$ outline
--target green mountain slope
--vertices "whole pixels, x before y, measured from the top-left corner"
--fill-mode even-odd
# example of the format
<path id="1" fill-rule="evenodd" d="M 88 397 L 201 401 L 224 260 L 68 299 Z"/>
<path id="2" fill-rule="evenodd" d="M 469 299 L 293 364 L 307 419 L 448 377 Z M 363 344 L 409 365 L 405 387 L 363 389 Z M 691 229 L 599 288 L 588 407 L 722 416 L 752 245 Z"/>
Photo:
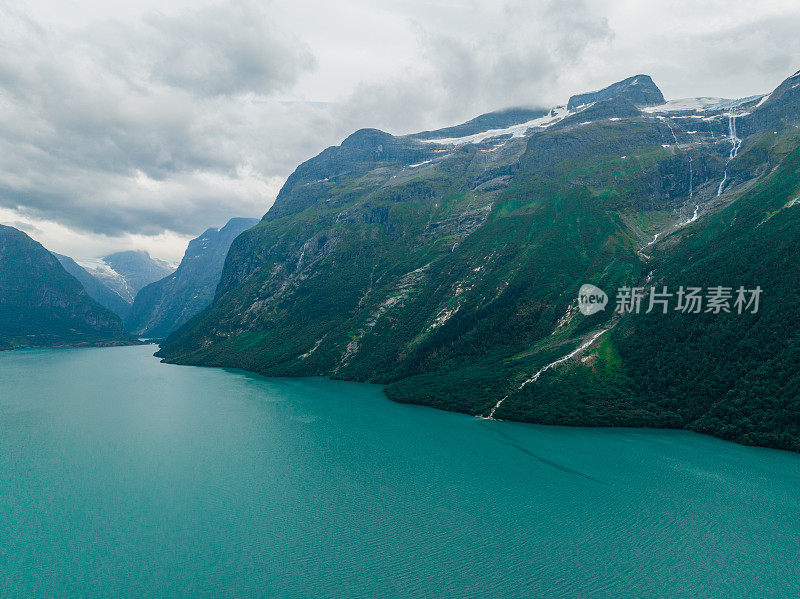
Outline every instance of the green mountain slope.
<path id="1" fill-rule="evenodd" d="M 758 312 L 739 314 L 732 304 L 730 313 L 685 314 L 679 311 L 632 315 L 622 319 L 584 363 L 571 363 L 545 373 L 540 379 L 511 395 L 496 415 L 501 418 L 562 424 L 684 427 L 741 442 L 800 451 L 800 374 L 796 368 L 800 355 L 797 264 L 800 259 L 800 149 L 794 149 L 781 162 L 780 167 L 725 209 L 681 231 L 658 251 L 652 264 L 655 274 L 653 286 L 675 290 L 681 285 L 754 289 L 763 288 Z"/>
<path id="2" fill-rule="evenodd" d="M 131 343 L 124 331 L 121 320 L 114 314 L 90 298 L 79 281 L 67 273 L 54 256 L 39 244 L 17 229 L 0 225 L 0 349 L 28 347 L 94 345 L 110 345 Z"/>
<path id="3" fill-rule="evenodd" d="M 716 245 L 734 258 L 753 240 L 734 220 L 719 220 L 778 192 L 770 186 L 787 179 L 798 143 L 798 93 L 791 78 L 768 97 L 667 104 L 649 77 L 636 76 L 597 92 L 574 97 L 569 103 L 502 130 L 449 129 L 446 138 L 425 133 L 401 138 L 366 129 L 301 165 L 289 179 L 262 222 L 232 243 L 213 305 L 168 338 L 158 354 L 172 362 L 239 367 L 271 375 L 324 375 L 385 383 L 391 399 L 498 417 L 545 422 L 682 426 L 725 434 L 698 421 L 708 398 L 682 396 L 697 407 L 679 412 L 651 400 L 671 396 L 667 386 L 647 383 L 649 367 L 637 340 L 660 336 L 633 317 L 615 318 L 610 309 L 586 318 L 576 312 L 575 296 L 586 281 L 608 290 L 652 281 L 681 281 Z M 541 368 L 564 357 L 608 328 L 592 345 L 525 384 Z M 684 250 L 694 231 L 706 231 L 712 222 L 721 236 L 703 234 L 690 254 Z M 681 343 L 665 343 L 660 359 L 685 355 Z M 790 202 L 788 187 L 769 206 Z M 670 373 L 686 386 L 687 368 Z M 739 435 L 736 440 L 764 443 L 763 437 Z M 709 274 L 724 274 L 716 262 L 708 264 Z M 552 407 L 539 391 L 547 384 Z M 767 220 L 761 231 L 777 235 Z M 755 436 L 758 426 L 741 425 Z M 748 325 L 731 320 L 731 330 Z M 678 318 L 675 330 L 687 330 Z"/>

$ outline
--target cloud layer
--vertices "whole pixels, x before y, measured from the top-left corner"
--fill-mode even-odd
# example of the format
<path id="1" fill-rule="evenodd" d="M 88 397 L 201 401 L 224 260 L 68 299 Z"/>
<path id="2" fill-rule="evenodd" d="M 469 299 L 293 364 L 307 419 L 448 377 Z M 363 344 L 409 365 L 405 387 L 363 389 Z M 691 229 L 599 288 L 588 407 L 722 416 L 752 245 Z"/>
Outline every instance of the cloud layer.
<path id="1" fill-rule="evenodd" d="M 181 254 L 186 239 L 233 216 L 262 216 L 293 167 L 359 127 L 376 126 L 399 134 L 455 123 L 486 111 L 509 106 L 547 106 L 564 102 L 571 93 L 593 89 L 634 73 L 650 72 L 668 95 L 747 95 L 770 89 L 798 67 L 800 10 L 790 2 L 697 3 L 677 2 L 633 3 L 628 0 L 509 2 L 390 0 L 380 3 L 352 0 L 346 4 L 242 1 L 176 5 L 167 13 L 145 5 L 122 18 L 102 11 L 107 4 L 76 0 L 78 10 L 68 26 L 41 16 L 62 6 L 53 0 L 34 0 L 25 11 L 0 6 L 0 220 L 25 228 L 54 250 L 95 255 L 124 246 L 151 245 L 173 260 Z"/>
<path id="2" fill-rule="evenodd" d="M 6 43 L 0 55 L 0 107 L 0 205 L 92 233 L 110 235 L 135 234 L 156 235 L 166 230 L 189 234 L 229 218 L 232 207 L 251 215 L 263 212 L 266 199 L 274 195 L 289 164 L 277 147 L 265 144 L 253 134 L 278 115 L 248 100 L 248 96 L 268 96 L 293 85 L 299 74 L 314 67 L 313 55 L 303 43 L 269 23 L 265 12 L 250 4 L 235 4 L 230 11 L 214 6 L 175 17 L 151 17 L 131 25 L 113 21 L 98 23 L 79 31 L 50 31 L 6 8 L 2 15 Z M 265 162 L 280 163 L 277 168 L 265 168 Z"/>

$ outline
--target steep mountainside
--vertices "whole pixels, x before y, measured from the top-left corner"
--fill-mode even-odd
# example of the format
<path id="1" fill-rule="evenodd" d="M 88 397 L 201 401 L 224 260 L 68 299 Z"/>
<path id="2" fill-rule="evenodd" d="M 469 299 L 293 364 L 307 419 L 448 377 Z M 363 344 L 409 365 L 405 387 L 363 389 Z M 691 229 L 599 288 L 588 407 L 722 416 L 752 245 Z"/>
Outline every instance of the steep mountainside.
<path id="1" fill-rule="evenodd" d="M 768 315 L 769 304 L 794 287 L 794 269 L 768 266 L 793 258 L 794 163 L 800 144 L 800 72 L 767 96 L 732 100 L 703 98 L 666 102 L 650 78 L 640 74 L 596 92 L 573 97 L 565 106 L 518 116 L 503 126 L 482 130 L 479 124 L 399 138 L 376 130 L 361 130 L 297 168 L 260 224 L 238 237 L 231 247 L 213 305 L 169 337 L 158 354 L 173 362 L 240 367 L 271 375 L 324 375 L 386 383 L 390 398 L 487 416 L 546 422 L 689 427 L 747 442 L 799 449 L 798 411 L 791 412 L 782 390 L 763 403 L 741 387 L 743 379 L 757 386 L 792 385 L 782 350 L 794 343 L 793 328 Z M 623 286 L 756 285 L 759 273 L 766 282 L 763 314 L 746 316 L 666 314 L 664 326 L 673 327 L 674 338 L 660 334 L 655 317 L 613 316 L 614 291 Z M 610 308 L 586 318 L 577 311 L 575 298 L 582 283 L 593 283 L 612 295 Z M 743 356 L 740 369 L 728 368 L 728 358 L 704 354 L 724 340 Z M 756 364 L 784 365 L 785 373 L 746 370 Z M 724 330 L 708 345 L 691 339 Z M 715 381 L 695 393 L 700 375 Z M 771 334 L 781 343 L 753 347 Z M 734 434 L 727 428 L 735 417 L 738 428 Z"/>
<path id="2" fill-rule="evenodd" d="M 77 279 L 82 285 L 88 295 L 103 306 L 107 308 L 124 320 L 130 311 L 131 306 L 119 294 L 107 287 L 101 279 L 94 276 L 88 271 L 82 267 L 71 258 L 54 252 L 53 254 L 68 273 Z"/>
<path id="3" fill-rule="evenodd" d="M 258 219 L 233 218 L 222 229 L 209 229 L 199 237 L 191 241 L 177 270 L 166 277 L 145 287 L 138 292 L 126 323 L 128 330 L 137 334 L 149 337 L 164 337 L 209 305 L 213 299 L 230 245 L 240 233 L 258 224 Z"/>
<path id="4" fill-rule="evenodd" d="M 145 251 L 124 251 L 108 255 L 98 260 L 90 261 L 84 261 L 80 263 L 90 274 L 100 280 L 103 284 L 121 297 L 127 304 L 131 305 L 138 291 L 147 285 L 161 279 L 170 274 L 175 270 L 172 266 L 161 260 L 153 258 Z"/>
<path id="5" fill-rule="evenodd" d="M 561 424 L 684 427 L 744 443 L 800 450 L 800 375 L 795 366 L 800 358 L 800 330 L 796 324 L 798 318 L 796 264 L 800 258 L 800 150 L 796 137 L 791 145 L 779 144 L 771 149 L 782 154 L 780 165 L 729 205 L 684 227 L 653 248 L 652 277 L 644 293 L 652 286 L 658 292 L 677 293 L 681 286 L 692 286 L 707 290 L 723 285 L 730 293 L 729 311 L 713 312 L 706 303 L 697 314 L 678 310 L 675 296 L 665 314 L 660 306 L 647 315 L 648 300 L 643 301 L 643 311 L 623 317 L 596 344 L 579 359 L 549 370 L 520 388 L 529 379 L 519 379 L 494 414 L 498 418 Z M 746 310 L 740 315 L 735 305 L 738 288 L 762 290 L 757 311 Z M 415 381 L 406 380 L 401 396 L 407 396 Z"/>
<path id="6" fill-rule="evenodd" d="M 89 297 L 79 281 L 67 273 L 56 258 L 42 246 L 17 229 L 0 225 L 0 349 L 30 347 L 126 344 L 130 342 L 118 317 Z"/>

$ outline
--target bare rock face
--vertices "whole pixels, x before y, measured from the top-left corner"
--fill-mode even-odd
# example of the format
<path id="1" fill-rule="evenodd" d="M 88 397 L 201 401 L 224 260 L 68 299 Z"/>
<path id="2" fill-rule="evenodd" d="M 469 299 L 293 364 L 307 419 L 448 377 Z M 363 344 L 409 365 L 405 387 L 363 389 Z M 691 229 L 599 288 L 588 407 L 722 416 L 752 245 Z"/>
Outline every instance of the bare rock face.
<path id="1" fill-rule="evenodd" d="M 611 85 L 601 90 L 572 96 L 567 105 L 568 109 L 573 110 L 580 106 L 592 103 L 612 100 L 626 102 L 640 107 L 665 104 L 665 98 L 660 90 L 648 75 L 637 75 Z"/>

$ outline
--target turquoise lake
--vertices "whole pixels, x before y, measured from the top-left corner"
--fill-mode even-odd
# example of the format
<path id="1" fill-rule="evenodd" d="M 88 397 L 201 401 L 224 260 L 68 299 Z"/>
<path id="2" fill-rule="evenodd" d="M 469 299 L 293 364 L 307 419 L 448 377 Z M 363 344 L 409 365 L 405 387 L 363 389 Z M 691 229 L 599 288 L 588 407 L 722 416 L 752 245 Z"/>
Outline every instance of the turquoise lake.
<path id="1" fill-rule="evenodd" d="M 388 401 L 379 387 L 318 379 L 267 379 L 236 371 L 164 365 L 152 356 L 154 346 L 0 352 L 0 596 L 7 597 L 705 597 L 800 596 L 800 455 L 745 447 L 686 432 L 563 428 L 487 421 Z"/>

